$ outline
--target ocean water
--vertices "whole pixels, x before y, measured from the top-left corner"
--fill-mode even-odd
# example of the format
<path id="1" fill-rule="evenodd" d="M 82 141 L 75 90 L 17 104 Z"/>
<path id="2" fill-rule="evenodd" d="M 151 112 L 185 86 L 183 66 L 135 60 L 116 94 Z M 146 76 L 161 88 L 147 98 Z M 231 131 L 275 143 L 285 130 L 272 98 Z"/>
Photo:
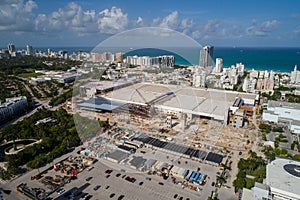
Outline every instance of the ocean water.
<path id="1" fill-rule="evenodd" d="M 298 65 L 300 69 L 300 48 L 277 48 L 271 47 L 273 48 L 233 47 L 214 47 L 214 62 L 216 58 L 223 58 L 223 67 L 229 67 L 237 63 L 242 62 L 245 66 L 246 69 L 266 70 L 271 70 L 279 72 L 288 72 L 292 71 L 295 65 Z M 119 48 L 115 47 L 102 47 L 98 49 L 94 49 L 93 47 L 56 47 L 50 49 L 54 51 L 65 50 L 70 53 L 74 52 L 83 51 L 89 52 L 92 51 L 101 53 L 102 52 L 109 51 L 113 53 L 120 52 L 120 51 L 125 52 L 125 56 L 131 56 L 135 55 L 142 56 L 148 56 L 152 57 L 162 55 L 175 55 L 175 64 L 180 65 L 197 65 L 199 62 L 199 56 L 200 48 L 179 47 L 169 48 L 167 50 L 159 49 L 152 49 L 148 48 L 144 49 L 138 49 L 126 47 Z M 47 51 L 47 48 L 35 48 L 43 51 Z"/>

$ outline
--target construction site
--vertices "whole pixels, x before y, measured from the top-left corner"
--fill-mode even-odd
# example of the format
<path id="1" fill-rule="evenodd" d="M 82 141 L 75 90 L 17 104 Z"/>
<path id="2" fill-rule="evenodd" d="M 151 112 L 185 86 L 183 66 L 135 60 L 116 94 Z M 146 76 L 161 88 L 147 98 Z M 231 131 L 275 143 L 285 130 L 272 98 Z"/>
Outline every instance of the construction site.
<path id="1" fill-rule="evenodd" d="M 182 142 L 189 146 L 197 147 L 212 148 L 224 147 L 239 150 L 246 150 L 250 148 L 250 141 L 255 141 L 256 132 L 250 125 L 246 128 L 239 128 L 228 126 L 230 120 L 229 115 L 246 106 L 255 108 L 258 103 L 258 95 L 222 90 L 206 89 L 187 87 L 183 87 L 176 85 L 164 85 L 148 83 L 134 82 L 130 82 L 114 83 L 110 81 L 102 81 L 97 83 L 88 83 L 86 88 L 81 85 L 81 91 L 83 91 L 72 106 L 75 111 L 79 111 L 86 116 L 90 115 L 101 120 L 106 120 L 108 117 L 111 124 L 116 124 L 129 130 L 137 130 L 164 140 L 173 140 L 177 143 Z"/>

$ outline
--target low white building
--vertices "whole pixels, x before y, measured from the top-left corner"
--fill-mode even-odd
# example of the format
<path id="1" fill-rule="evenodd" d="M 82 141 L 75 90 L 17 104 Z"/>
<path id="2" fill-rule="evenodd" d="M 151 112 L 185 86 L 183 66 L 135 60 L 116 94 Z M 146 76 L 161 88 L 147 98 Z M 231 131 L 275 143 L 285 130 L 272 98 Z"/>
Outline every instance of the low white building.
<path id="1" fill-rule="evenodd" d="M 243 89 L 243 91 L 247 92 L 254 93 L 256 88 L 256 84 L 257 80 L 253 78 L 245 78 L 242 89 Z"/>
<path id="2" fill-rule="evenodd" d="M 283 123 L 287 124 L 290 130 L 295 133 L 300 134 L 300 104 L 296 103 L 283 102 L 277 101 L 269 101 L 268 104 L 267 108 L 268 109 L 263 112 L 263 120 L 270 122 L 276 123 Z"/>
<path id="3" fill-rule="evenodd" d="M 4 121 L 14 116 L 19 114 L 25 110 L 27 109 L 28 104 L 26 96 L 19 96 L 21 97 L 7 98 L 5 103 L 1 104 L 0 105 L 0 122 Z"/>

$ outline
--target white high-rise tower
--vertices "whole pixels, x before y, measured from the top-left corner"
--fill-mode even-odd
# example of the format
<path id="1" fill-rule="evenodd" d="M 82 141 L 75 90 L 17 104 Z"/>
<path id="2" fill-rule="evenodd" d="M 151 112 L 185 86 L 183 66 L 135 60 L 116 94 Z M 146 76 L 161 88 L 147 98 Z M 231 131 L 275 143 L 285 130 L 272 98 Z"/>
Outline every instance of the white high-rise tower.
<path id="1" fill-rule="evenodd" d="M 221 73 L 223 68 L 223 62 L 222 58 L 216 58 L 216 65 L 214 71 L 216 73 Z"/>
<path id="2" fill-rule="evenodd" d="M 199 63 L 200 67 L 212 67 L 212 63 L 214 47 L 212 46 L 204 46 L 200 51 L 200 59 Z"/>

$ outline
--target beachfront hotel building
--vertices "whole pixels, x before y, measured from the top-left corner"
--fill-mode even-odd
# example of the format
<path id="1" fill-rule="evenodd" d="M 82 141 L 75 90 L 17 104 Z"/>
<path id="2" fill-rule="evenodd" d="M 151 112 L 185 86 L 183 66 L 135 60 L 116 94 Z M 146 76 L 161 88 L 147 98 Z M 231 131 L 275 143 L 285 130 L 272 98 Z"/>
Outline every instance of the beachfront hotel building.
<path id="1" fill-rule="evenodd" d="M 202 67 L 212 67 L 212 62 L 213 58 L 214 48 L 213 46 L 204 46 L 200 51 L 200 57 L 199 66 Z"/>
<path id="2" fill-rule="evenodd" d="M 214 70 L 215 73 L 221 73 L 223 69 L 223 59 L 221 58 L 216 58 L 216 64 Z"/>
<path id="3" fill-rule="evenodd" d="M 300 71 L 298 71 L 297 66 L 298 65 L 295 65 L 294 69 L 295 70 L 291 72 L 291 83 L 300 83 Z"/>
<path id="4" fill-rule="evenodd" d="M 175 62 L 175 57 L 171 55 L 166 55 L 154 57 L 144 56 L 140 56 L 134 55 L 136 56 L 127 56 L 127 64 L 143 66 L 155 66 L 161 68 L 169 68 L 174 66 Z"/>

